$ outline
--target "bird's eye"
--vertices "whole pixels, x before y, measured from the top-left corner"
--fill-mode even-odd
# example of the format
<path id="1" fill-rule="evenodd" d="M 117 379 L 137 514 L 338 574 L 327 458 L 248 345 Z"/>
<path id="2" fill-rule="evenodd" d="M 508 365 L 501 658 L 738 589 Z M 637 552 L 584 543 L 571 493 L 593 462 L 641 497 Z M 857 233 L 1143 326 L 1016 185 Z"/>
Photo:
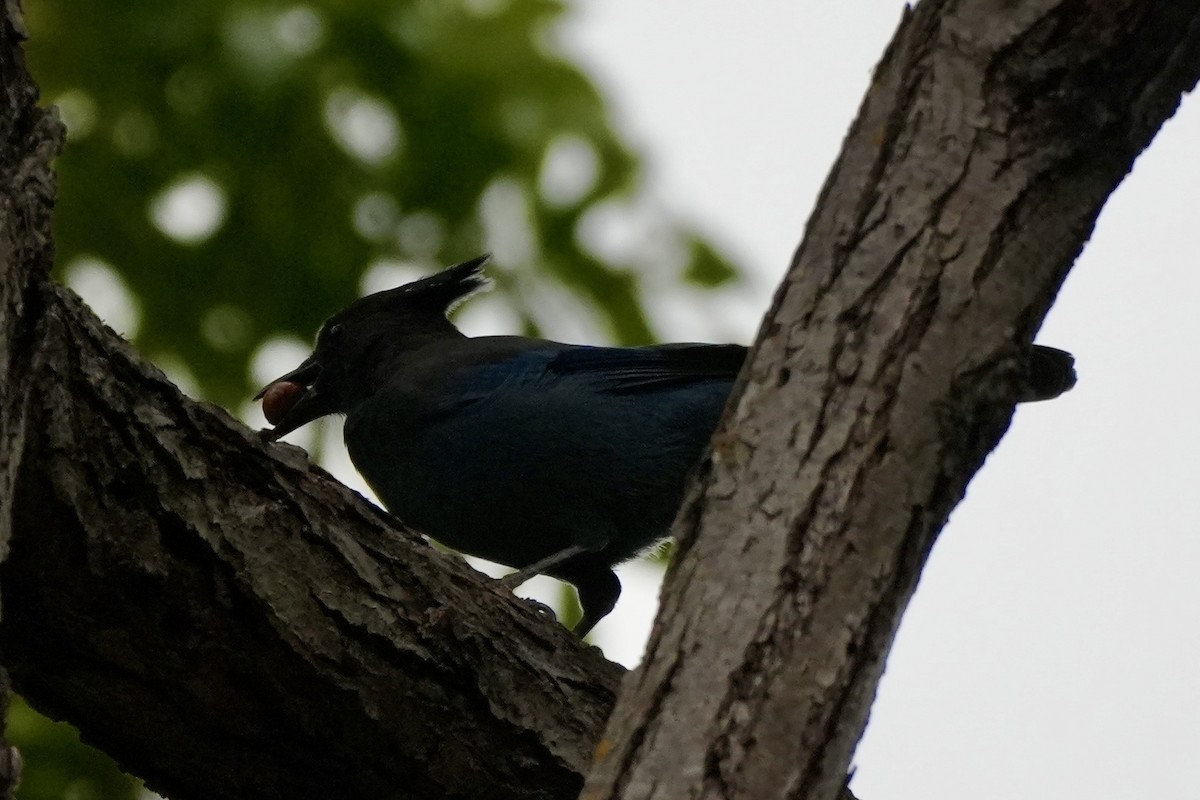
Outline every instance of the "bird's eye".
<path id="1" fill-rule="evenodd" d="M 340 324 L 336 324 L 329 327 L 326 332 L 326 336 L 331 339 L 336 339 L 341 335 L 343 326 Z"/>

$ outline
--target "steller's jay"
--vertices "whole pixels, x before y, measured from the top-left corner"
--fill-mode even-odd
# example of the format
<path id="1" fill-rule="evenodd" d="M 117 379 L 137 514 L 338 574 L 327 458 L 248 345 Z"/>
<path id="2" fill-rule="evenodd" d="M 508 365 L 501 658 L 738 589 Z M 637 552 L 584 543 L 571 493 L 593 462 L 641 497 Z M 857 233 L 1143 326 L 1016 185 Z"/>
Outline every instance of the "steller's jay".
<path id="1" fill-rule="evenodd" d="M 518 569 L 504 580 L 512 588 L 536 574 L 547 574 L 575 585 L 583 614 L 575 630 L 582 637 L 613 608 L 622 588 L 612 568 L 667 536 L 691 470 L 712 436 L 748 349 L 740 345 L 674 344 L 628 348 L 581 346 L 515 336 L 465 337 L 446 319 L 449 309 L 489 283 L 482 273 L 486 255 L 406 285 L 359 299 L 323 324 L 313 353 L 298 367 L 260 391 L 273 440 L 325 414 L 346 414 L 344 438 L 354 464 L 388 509 L 404 523 L 457 550 Z M 1074 385 L 1073 358 L 1060 350 L 1035 346 L 1029 359 L 1027 400 L 1049 399 Z"/>

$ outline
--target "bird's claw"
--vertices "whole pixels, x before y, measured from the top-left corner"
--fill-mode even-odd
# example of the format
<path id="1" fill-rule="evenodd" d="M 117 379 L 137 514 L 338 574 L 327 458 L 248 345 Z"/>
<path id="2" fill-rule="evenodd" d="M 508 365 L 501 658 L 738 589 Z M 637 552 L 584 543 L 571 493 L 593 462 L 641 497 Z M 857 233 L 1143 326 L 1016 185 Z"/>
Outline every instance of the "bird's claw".
<path id="1" fill-rule="evenodd" d="M 557 621 L 557 615 L 553 608 L 533 598 L 519 598 L 533 606 L 535 611 L 546 616 L 553 621 Z"/>

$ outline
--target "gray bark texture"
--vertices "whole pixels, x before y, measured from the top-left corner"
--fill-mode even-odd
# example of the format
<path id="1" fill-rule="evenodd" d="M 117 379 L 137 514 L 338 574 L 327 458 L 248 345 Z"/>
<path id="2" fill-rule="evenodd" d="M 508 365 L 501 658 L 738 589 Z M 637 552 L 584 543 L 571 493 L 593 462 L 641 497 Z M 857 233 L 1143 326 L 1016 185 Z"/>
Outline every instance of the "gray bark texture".
<path id="1" fill-rule="evenodd" d="M 571 798 L 597 755 L 586 797 L 832 798 L 841 786 L 898 619 L 938 528 L 1012 415 L 1017 351 L 1030 340 L 1105 199 L 1200 73 L 1200 0 L 923 2 L 903 23 L 882 63 L 763 330 L 737 400 L 679 523 L 682 541 L 644 668 L 628 677 L 606 734 L 622 671 L 455 558 L 437 552 L 286 446 L 269 446 L 219 408 L 189 400 L 49 277 L 54 182 L 49 163 L 62 138 L 24 68 L 18 6 L 8 0 L 0 30 L 0 577 L 0 655 L 16 689 L 174 800 L 254 797 Z M 0 758 L 0 790 L 20 762 Z"/>
<path id="2" fill-rule="evenodd" d="M 937 533 L 973 475 L 1007 428 L 1014 405 L 1015 351 L 1029 344 L 1106 199 L 1200 75 L 1200 3 L 1190 0 L 925 0 L 905 16 L 879 67 L 757 341 L 740 398 L 734 402 L 676 526 L 681 546 L 668 575 L 657 623 L 642 667 L 627 677 L 583 795 L 587 799 L 833 798 L 843 784 L 897 626 Z"/>

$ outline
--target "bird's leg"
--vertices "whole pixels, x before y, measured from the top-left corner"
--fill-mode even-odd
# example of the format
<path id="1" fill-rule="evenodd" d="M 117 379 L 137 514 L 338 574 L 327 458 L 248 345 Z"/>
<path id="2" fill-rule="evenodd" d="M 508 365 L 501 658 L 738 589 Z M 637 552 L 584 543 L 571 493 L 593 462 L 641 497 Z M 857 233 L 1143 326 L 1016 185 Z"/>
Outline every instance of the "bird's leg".
<path id="1" fill-rule="evenodd" d="M 575 544 L 550 555 L 500 579 L 502 584 L 510 589 L 514 589 L 533 577 L 548 571 L 579 555 L 589 552 L 595 549 L 577 544 Z"/>

